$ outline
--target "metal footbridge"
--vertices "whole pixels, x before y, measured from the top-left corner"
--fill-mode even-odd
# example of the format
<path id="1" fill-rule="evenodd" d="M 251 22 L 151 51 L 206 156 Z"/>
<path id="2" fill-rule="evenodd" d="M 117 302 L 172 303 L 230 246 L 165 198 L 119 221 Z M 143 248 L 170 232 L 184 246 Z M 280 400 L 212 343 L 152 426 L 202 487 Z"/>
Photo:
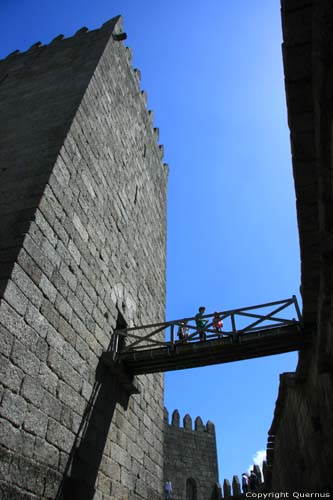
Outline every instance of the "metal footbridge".
<path id="1" fill-rule="evenodd" d="M 119 368 L 126 374 L 133 375 L 178 370 L 243 360 L 300 350 L 311 341 L 311 335 L 302 329 L 302 322 L 300 310 L 295 295 L 292 298 L 233 310 L 222 311 L 217 314 L 223 323 L 223 328 L 216 328 L 213 320 L 215 314 L 208 314 L 201 317 L 205 320 L 205 327 L 197 326 L 196 317 L 184 318 L 176 320 L 133 327 L 115 331 L 112 338 L 111 350 L 103 353 L 102 360 L 113 372 L 119 374 Z M 187 329 L 185 337 L 182 333 L 184 325 Z"/>

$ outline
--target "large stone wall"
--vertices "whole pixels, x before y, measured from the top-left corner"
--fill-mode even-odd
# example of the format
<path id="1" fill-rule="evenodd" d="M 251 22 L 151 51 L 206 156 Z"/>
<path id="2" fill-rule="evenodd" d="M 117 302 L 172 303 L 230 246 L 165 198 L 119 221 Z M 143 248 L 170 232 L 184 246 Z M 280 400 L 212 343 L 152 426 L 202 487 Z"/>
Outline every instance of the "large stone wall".
<path id="1" fill-rule="evenodd" d="M 327 402 L 322 394 L 316 394 L 318 387 L 314 386 L 310 380 L 306 382 L 299 381 L 297 373 L 286 373 L 281 376 L 280 388 L 273 423 L 270 430 L 270 435 L 275 436 L 275 442 L 273 451 L 272 478 L 272 491 L 286 491 L 291 493 L 295 491 L 308 492 L 332 492 L 332 461 L 333 457 L 331 431 L 329 422 L 325 422 L 325 417 L 328 413 L 327 408 Z"/>
<path id="2" fill-rule="evenodd" d="M 183 427 L 180 427 L 180 418 L 178 410 L 175 410 L 172 415 L 172 419 L 170 424 L 167 410 L 165 410 L 164 421 L 164 481 L 171 481 L 173 486 L 173 500 L 209 500 L 214 497 L 216 490 L 216 483 L 218 483 L 218 467 L 216 445 L 215 428 L 213 423 L 209 422 L 204 426 L 200 417 L 195 418 L 195 424 L 193 429 L 191 417 L 187 414 L 183 420 Z"/>
<path id="3" fill-rule="evenodd" d="M 152 126 L 152 113 L 147 111 L 145 97 L 139 86 L 139 72 L 132 69 L 130 53 L 116 35 L 122 32 L 121 19 L 115 18 L 96 31 L 81 30 L 69 40 L 60 37 L 47 46 L 36 45 L 26 53 L 13 54 L 0 63 L 0 125 L 1 129 L 0 186 L 0 268 L 1 288 L 0 319 L 0 499 L 6 499 L 137 500 L 161 498 L 163 476 L 163 375 L 138 376 L 135 382 L 141 393 L 130 397 L 99 361 L 102 352 L 108 349 L 114 327 L 164 320 L 165 303 L 165 264 L 167 167 L 162 163 L 162 149 L 157 143 L 157 131 Z"/>
<path id="4" fill-rule="evenodd" d="M 333 466 L 333 291 L 332 283 L 333 269 L 333 221 L 332 217 L 333 181 L 332 172 L 333 52 L 333 4 L 328 0 L 282 0 L 282 13 L 284 42 L 283 46 L 289 126 L 290 126 L 301 252 L 301 281 L 304 327 L 313 334 L 313 346 L 300 354 L 298 366 L 295 374 L 283 374 L 270 435 L 275 436 L 274 450 L 270 451 L 272 458 L 272 491 L 333 492 L 332 470 Z"/>

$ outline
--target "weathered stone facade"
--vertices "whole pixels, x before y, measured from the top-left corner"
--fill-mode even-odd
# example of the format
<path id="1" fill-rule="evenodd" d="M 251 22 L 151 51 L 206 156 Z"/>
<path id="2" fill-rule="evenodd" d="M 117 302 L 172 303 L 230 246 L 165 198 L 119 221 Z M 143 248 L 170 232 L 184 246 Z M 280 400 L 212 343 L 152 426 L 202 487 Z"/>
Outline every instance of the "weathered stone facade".
<path id="1" fill-rule="evenodd" d="M 333 235 L 332 202 L 333 198 L 332 165 L 333 145 L 332 141 L 333 91 L 333 6 L 331 0 L 282 0 L 282 18 L 284 42 L 283 47 L 289 125 L 291 133 L 291 139 L 301 254 L 301 288 L 303 303 L 304 327 L 314 333 L 313 347 L 301 353 L 296 373 L 283 374 L 273 422 L 270 430 L 271 442 L 269 455 L 272 466 L 272 491 L 333 492 L 333 434 L 332 430 L 333 414 L 333 257 Z"/>
<path id="2" fill-rule="evenodd" d="M 152 124 L 152 113 L 147 111 L 145 97 L 139 86 L 139 72 L 132 69 L 130 51 L 120 42 L 121 18 L 115 18 L 96 31 L 81 30 L 72 38 L 59 37 L 47 46 L 37 44 L 25 53 L 14 53 L 0 63 L 0 263 L 1 293 L 0 316 L 0 500 L 81 499 L 132 500 L 161 498 L 163 483 L 163 375 L 137 376 L 136 384 L 142 393 L 130 397 L 99 362 L 100 354 L 109 348 L 111 334 L 117 325 L 145 323 L 164 319 L 165 299 L 166 186 L 168 169 L 162 162 L 162 147 L 157 144 L 158 135 Z"/>
<path id="3" fill-rule="evenodd" d="M 184 427 L 180 429 L 178 412 L 174 412 L 171 425 L 163 414 L 163 375 L 140 376 L 134 381 L 141 394 L 130 396 L 100 362 L 101 353 L 109 348 L 112 333 L 116 326 L 150 323 L 164 319 L 167 167 L 162 163 L 163 148 L 157 144 L 158 132 L 152 125 L 152 113 L 146 110 L 145 94 L 140 91 L 139 72 L 131 67 L 130 51 L 123 46 L 121 19 L 115 18 L 96 31 L 80 30 L 73 38 L 58 37 L 47 46 L 37 44 L 25 53 L 14 53 L 0 63 L 0 471 L 0 500 L 155 500 L 163 495 L 163 480 L 172 480 L 175 500 L 210 500 L 218 480 L 214 425 L 196 419 L 194 431 L 190 416 L 184 417 Z M 301 253 L 301 269 L 304 328 L 315 333 L 313 348 L 301 353 L 296 373 L 283 374 L 270 436 L 269 477 L 272 491 L 333 492 L 333 306 L 333 183 L 332 179 L 333 53 L 333 6 L 330 0 L 282 0 L 283 49 Z M 238 494 L 240 481 L 233 479 L 233 493 Z M 228 481 L 224 488 L 228 495 L 232 489 Z"/>
<path id="4" fill-rule="evenodd" d="M 195 419 L 194 430 L 191 417 L 187 414 L 183 420 L 183 428 L 180 427 L 180 416 L 178 410 L 175 410 L 172 415 L 171 425 L 169 422 L 169 417 L 166 408 L 164 414 L 164 481 L 171 481 L 173 486 L 173 500 L 209 500 L 215 497 L 218 480 L 218 467 L 216 445 L 215 428 L 213 423 L 209 422 L 204 426 L 200 416 Z"/>

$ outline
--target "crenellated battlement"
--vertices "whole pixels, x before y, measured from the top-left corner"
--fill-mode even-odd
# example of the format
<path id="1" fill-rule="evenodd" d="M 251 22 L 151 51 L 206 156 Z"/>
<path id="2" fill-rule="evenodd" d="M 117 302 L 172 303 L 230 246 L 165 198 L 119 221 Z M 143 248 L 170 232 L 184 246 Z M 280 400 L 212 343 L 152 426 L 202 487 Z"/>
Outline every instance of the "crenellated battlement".
<path id="1" fill-rule="evenodd" d="M 169 420 L 169 411 L 164 407 L 164 475 L 165 481 L 171 478 L 173 485 L 173 494 L 175 499 L 186 498 L 186 484 L 189 483 L 198 490 L 198 498 L 212 498 L 212 493 L 218 481 L 218 470 L 216 444 L 215 428 L 214 424 L 209 420 L 205 425 L 199 415 L 193 420 L 190 414 L 185 414 L 181 422 L 181 418 L 178 408 L 173 411 Z"/>
<path id="2" fill-rule="evenodd" d="M 123 29 L 122 16 L 117 16 L 104 23 L 101 27 L 91 30 L 85 26 L 77 30 L 72 36 L 66 37 L 62 34 L 56 35 L 48 44 L 44 44 L 40 41 L 36 42 L 25 51 L 17 50 L 13 51 L 5 58 L 0 61 L 0 75 L 7 74 L 7 70 L 14 71 L 23 65 L 28 68 L 30 64 L 29 59 L 31 57 L 35 58 L 50 51 L 50 55 L 58 53 L 63 49 L 67 51 L 71 51 L 71 46 L 75 46 L 91 39 L 98 38 L 106 34 L 110 34 L 110 43 L 118 44 L 126 40 L 127 36 Z M 139 93 L 146 108 L 147 120 L 151 127 L 153 136 L 155 137 L 157 151 L 162 163 L 164 156 L 164 146 L 158 143 L 159 139 L 159 131 L 154 125 L 154 115 L 153 111 L 147 108 L 147 92 L 141 89 L 141 70 L 132 66 L 132 48 L 124 46 L 126 58 L 130 67 L 133 80 L 136 84 Z M 163 166 L 168 170 L 168 165 L 163 162 Z"/>
<path id="3" fill-rule="evenodd" d="M 75 41 L 79 38 L 85 35 L 91 36 L 92 35 L 101 33 L 101 31 L 110 31 L 111 34 L 114 41 L 120 41 L 126 39 L 127 36 L 125 32 L 123 32 L 122 20 L 122 16 L 117 16 L 113 18 L 102 24 L 102 27 L 91 30 L 85 26 L 78 29 L 72 36 L 66 37 L 62 34 L 60 34 L 53 38 L 48 44 L 43 44 L 40 40 L 31 45 L 27 50 L 23 51 L 17 49 L 10 53 L 9 53 L 7 57 L 0 61 L 1 62 L 10 59 L 14 57 L 20 57 L 24 56 L 33 51 L 37 49 L 44 50 L 49 47 L 54 47 L 55 44 L 59 42 L 66 43 L 70 41 Z"/>
<path id="4" fill-rule="evenodd" d="M 222 488 L 219 484 L 219 490 L 220 490 L 218 498 L 240 498 L 240 496 L 243 492 L 242 487 L 242 479 L 238 475 L 234 475 L 231 482 L 227 479 L 224 479 Z M 267 485 L 265 476 L 263 481 L 261 470 L 258 464 L 253 465 L 253 471 L 256 477 L 255 480 L 254 488 L 253 492 L 262 492 Z M 263 470 L 265 467 L 265 462 L 263 462 Z"/>
<path id="5" fill-rule="evenodd" d="M 193 424 L 192 418 L 189 414 L 185 414 L 183 418 L 183 427 L 180 426 L 180 415 L 178 409 L 174 410 L 171 416 L 171 421 L 169 424 L 169 414 L 168 410 L 164 407 L 164 418 L 165 424 L 167 424 L 170 428 L 179 429 L 196 432 L 207 432 L 215 434 L 215 427 L 214 423 L 208 420 L 205 426 L 200 416 L 197 416 L 194 421 L 194 429 Z"/>

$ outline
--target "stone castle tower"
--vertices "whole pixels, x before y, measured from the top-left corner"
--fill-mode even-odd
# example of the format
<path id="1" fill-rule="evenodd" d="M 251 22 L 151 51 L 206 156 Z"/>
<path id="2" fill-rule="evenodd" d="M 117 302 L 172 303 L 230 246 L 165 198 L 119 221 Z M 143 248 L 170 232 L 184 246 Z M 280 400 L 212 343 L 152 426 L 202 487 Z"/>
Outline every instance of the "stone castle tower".
<path id="1" fill-rule="evenodd" d="M 165 408 L 164 417 L 164 481 L 172 480 L 174 500 L 209 500 L 214 498 L 220 498 L 216 489 L 218 485 L 218 468 L 215 429 L 213 422 L 208 422 L 205 426 L 200 417 L 196 417 L 193 430 L 192 419 L 187 413 L 183 420 L 183 427 L 180 427 L 180 416 L 177 409 L 172 414 L 171 423 L 169 423 L 169 414 Z"/>
<path id="2" fill-rule="evenodd" d="M 162 162 L 162 147 L 157 144 L 158 134 L 152 125 L 152 113 L 146 110 L 145 94 L 140 91 L 138 71 L 132 69 L 130 51 L 120 42 L 124 38 L 120 18 L 114 18 L 97 30 L 80 29 L 72 38 L 57 37 L 47 47 L 37 43 L 24 53 L 13 53 L 0 63 L 0 141 L 0 280 L 1 287 L 0 320 L 0 490 L 2 499 L 141 500 L 161 498 L 163 477 L 163 375 L 138 376 L 135 383 L 139 393 L 131 397 L 99 361 L 102 352 L 108 349 L 113 330 L 117 327 L 164 320 L 165 292 L 166 193 L 168 169 Z"/>

